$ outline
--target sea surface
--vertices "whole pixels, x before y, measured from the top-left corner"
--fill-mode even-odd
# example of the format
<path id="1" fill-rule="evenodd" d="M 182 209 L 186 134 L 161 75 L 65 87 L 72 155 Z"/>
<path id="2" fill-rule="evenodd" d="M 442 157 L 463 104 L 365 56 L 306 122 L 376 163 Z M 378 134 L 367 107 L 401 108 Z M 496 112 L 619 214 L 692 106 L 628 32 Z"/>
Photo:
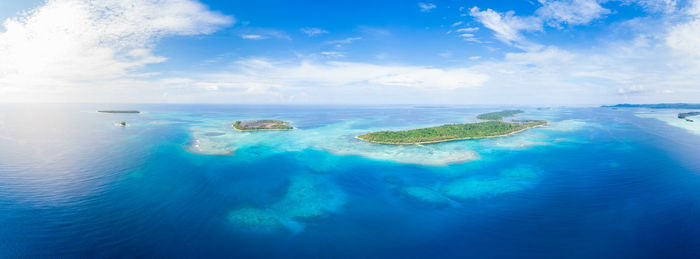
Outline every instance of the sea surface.
<path id="1" fill-rule="evenodd" d="M 700 139 L 699 122 L 676 121 L 673 110 L 547 107 L 391 106 L 146 105 L 0 105 L 0 258 L 71 257 L 244 258 L 493 258 L 516 257 L 551 258 L 700 258 Z M 544 119 L 550 124 L 506 137 L 422 145 L 395 146 L 367 143 L 353 137 L 375 130 L 401 129 L 475 121 L 476 114 L 520 107 L 526 112 L 513 119 Z M 290 121 L 294 131 L 239 132 L 230 127 L 235 120 L 276 119 Z M 96 110 L 139 109 L 141 114 L 105 114 Z M 125 120 L 127 127 L 116 126 Z"/>

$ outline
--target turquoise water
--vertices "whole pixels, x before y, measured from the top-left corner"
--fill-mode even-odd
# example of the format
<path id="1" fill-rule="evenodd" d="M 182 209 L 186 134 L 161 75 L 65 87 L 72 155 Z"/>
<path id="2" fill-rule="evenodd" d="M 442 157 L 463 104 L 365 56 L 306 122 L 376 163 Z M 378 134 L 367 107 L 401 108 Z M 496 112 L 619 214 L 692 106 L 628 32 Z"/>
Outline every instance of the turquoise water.
<path id="1" fill-rule="evenodd" d="M 85 257 L 243 257 L 344 258 L 371 257 L 415 258 L 514 257 L 700 257 L 700 169 L 700 134 L 647 115 L 653 111 L 636 109 L 491 107 L 341 106 L 187 105 L 2 105 L 0 113 L 0 257 L 41 256 Z M 474 120 L 477 114 L 504 108 L 523 108 L 526 112 L 516 119 L 547 119 L 551 124 L 507 137 L 416 146 L 391 146 L 361 142 L 353 137 L 373 130 L 402 129 Z M 230 127 L 233 120 L 266 119 L 290 120 L 297 129 L 291 131 L 239 132 Z M 140 109 L 142 114 L 100 114 L 97 109 Z M 126 128 L 113 125 L 121 121 L 129 123 Z"/>

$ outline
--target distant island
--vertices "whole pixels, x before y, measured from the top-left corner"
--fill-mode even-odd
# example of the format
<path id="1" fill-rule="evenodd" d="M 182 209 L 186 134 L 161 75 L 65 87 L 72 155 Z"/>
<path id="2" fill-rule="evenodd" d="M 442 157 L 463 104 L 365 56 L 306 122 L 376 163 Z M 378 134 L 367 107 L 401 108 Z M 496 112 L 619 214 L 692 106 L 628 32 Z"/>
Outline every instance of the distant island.
<path id="1" fill-rule="evenodd" d="M 129 113 L 131 114 L 136 113 L 140 113 L 140 111 L 136 110 L 101 110 L 97 112 L 104 113 Z"/>
<path id="2" fill-rule="evenodd" d="M 486 113 L 477 115 L 477 119 L 484 120 L 501 120 L 505 117 L 511 117 L 524 112 L 525 111 L 519 110 L 505 110 L 503 111 Z"/>
<path id="3" fill-rule="evenodd" d="M 255 120 L 253 121 L 235 121 L 232 126 L 236 129 L 242 131 L 251 131 L 272 130 L 290 130 L 294 128 L 288 124 L 289 122 L 278 120 Z"/>
<path id="4" fill-rule="evenodd" d="M 397 131 L 384 131 L 374 132 L 358 136 L 356 138 L 374 143 L 400 145 L 437 143 L 458 140 L 497 137 L 511 135 L 525 130 L 531 128 L 546 125 L 548 122 L 541 120 L 521 120 L 509 122 L 501 121 L 502 117 L 510 116 L 523 112 L 518 110 L 512 110 L 492 113 L 482 114 L 476 117 L 490 118 L 489 121 L 475 123 L 449 124 L 434 127 Z"/>
<path id="5" fill-rule="evenodd" d="M 700 112 L 689 112 L 685 113 L 679 113 L 678 116 L 679 119 L 685 119 L 686 121 L 693 122 L 693 120 L 688 117 L 690 117 L 700 115 Z"/>
<path id="6" fill-rule="evenodd" d="M 664 109 L 700 109 L 700 104 L 678 103 L 663 103 L 659 104 L 621 104 L 606 106 L 601 107 L 614 108 L 641 108 Z"/>

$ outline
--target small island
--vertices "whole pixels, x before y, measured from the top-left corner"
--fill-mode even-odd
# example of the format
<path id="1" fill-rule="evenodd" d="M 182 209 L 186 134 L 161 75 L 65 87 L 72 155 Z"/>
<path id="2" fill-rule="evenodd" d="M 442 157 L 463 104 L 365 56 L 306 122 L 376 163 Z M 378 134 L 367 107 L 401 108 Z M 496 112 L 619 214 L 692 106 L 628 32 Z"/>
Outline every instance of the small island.
<path id="1" fill-rule="evenodd" d="M 294 128 L 288 124 L 291 124 L 287 121 L 275 120 L 255 120 L 253 121 L 235 121 L 232 126 L 236 129 L 242 131 L 251 131 L 272 130 L 290 130 Z"/>
<path id="2" fill-rule="evenodd" d="M 688 117 L 690 117 L 700 115 L 700 112 L 689 112 L 685 113 L 679 113 L 678 116 L 679 119 L 684 119 L 689 122 L 693 122 L 693 120 Z"/>
<path id="3" fill-rule="evenodd" d="M 455 124 L 448 124 L 440 126 L 399 131 L 384 131 L 374 132 L 358 136 L 356 138 L 373 143 L 399 145 L 422 144 L 436 143 L 459 140 L 498 137 L 514 134 L 525 130 L 531 128 L 542 126 L 548 123 L 542 120 L 520 120 L 509 122 L 501 121 L 502 117 L 509 116 L 523 112 L 518 110 L 512 110 L 493 113 L 482 114 L 476 117 L 488 118 L 489 120 L 484 122 Z"/>
<path id="4" fill-rule="evenodd" d="M 133 114 L 137 114 L 141 112 L 137 110 L 100 110 L 97 112 L 104 113 L 122 113 Z"/>
<path id="5" fill-rule="evenodd" d="M 483 120 L 487 120 L 491 121 L 496 120 L 500 121 L 501 120 L 505 117 L 511 117 L 524 112 L 525 111 L 519 110 L 505 110 L 503 111 L 486 113 L 477 115 L 477 119 Z"/>
<path id="6" fill-rule="evenodd" d="M 608 108 L 639 108 L 662 109 L 700 109 L 700 104 L 684 103 L 662 103 L 658 104 L 625 104 L 609 105 L 605 105 L 601 107 Z"/>

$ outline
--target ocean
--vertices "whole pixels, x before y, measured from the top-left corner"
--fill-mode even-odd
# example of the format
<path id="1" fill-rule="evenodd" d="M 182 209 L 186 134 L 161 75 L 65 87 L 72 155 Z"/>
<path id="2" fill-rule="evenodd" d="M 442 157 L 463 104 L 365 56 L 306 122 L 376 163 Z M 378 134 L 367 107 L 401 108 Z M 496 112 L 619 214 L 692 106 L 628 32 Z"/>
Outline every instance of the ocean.
<path id="1" fill-rule="evenodd" d="M 0 104 L 0 258 L 36 257 L 89 258 L 103 257 L 310 258 L 699 258 L 700 250 L 700 133 L 692 130 L 699 122 L 676 123 L 673 112 L 645 109 L 388 105 L 366 106 L 318 105 L 200 105 Z M 418 145 L 395 146 L 363 142 L 354 136 L 377 130 L 403 129 L 476 121 L 476 114 L 514 108 L 526 111 L 513 119 L 543 119 L 550 124 L 505 137 Z M 239 132 L 230 126 L 235 120 L 276 119 L 290 121 L 294 131 Z M 140 114 L 99 114 L 97 110 L 141 110 Z"/>

